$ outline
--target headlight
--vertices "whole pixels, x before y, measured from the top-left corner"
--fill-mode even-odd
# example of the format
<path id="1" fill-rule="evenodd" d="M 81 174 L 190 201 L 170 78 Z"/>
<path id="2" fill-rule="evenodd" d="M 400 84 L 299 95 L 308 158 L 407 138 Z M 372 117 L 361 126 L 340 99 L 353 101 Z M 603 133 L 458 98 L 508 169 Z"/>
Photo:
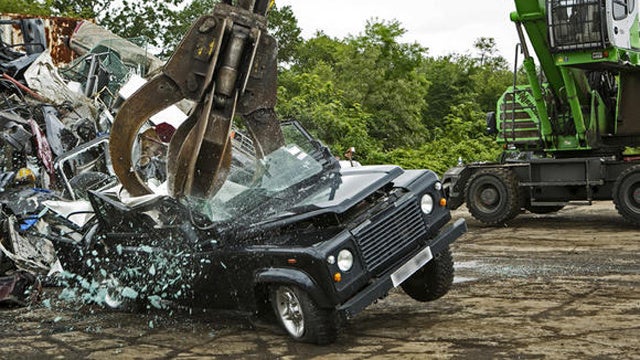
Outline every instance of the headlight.
<path id="1" fill-rule="evenodd" d="M 351 269 L 353 264 L 353 255 L 349 250 L 345 249 L 343 249 L 338 253 L 337 262 L 338 267 L 341 271 L 345 271 L 345 272 Z"/>
<path id="2" fill-rule="evenodd" d="M 421 200 L 421 207 L 422 211 L 426 214 L 430 214 L 433 211 L 434 207 L 434 200 L 432 196 L 428 194 L 424 194 Z"/>

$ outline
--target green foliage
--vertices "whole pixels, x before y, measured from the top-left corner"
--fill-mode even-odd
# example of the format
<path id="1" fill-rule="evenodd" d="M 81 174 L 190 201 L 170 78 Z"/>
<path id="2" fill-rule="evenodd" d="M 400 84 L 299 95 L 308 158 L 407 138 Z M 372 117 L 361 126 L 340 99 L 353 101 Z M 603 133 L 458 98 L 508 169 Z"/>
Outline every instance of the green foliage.
<path id="1" fill-rule="evenodd" d="M 42 1 L 24 0 L 0 0 L 0 13 L 19 13 L 33 15 L 46 16 L 51 13 L 46 3 Z"/>
<path id="2" fill-rule="evenodd" d="M 339 85 L 354 102 L 361 103 L 364 110 L 373 115 L 368 123 L 372 136 L 382 141 L 384 149 L 390 149 L 400 146 L 416 146 L 425 140 L 426 130 L 421 120 L 421 116 L 426 104 L 424 98 L 430 86 L 424 74 L 419 71 L 424 60 L 425 49 L 416 44 L 404 44 L 399 42 L 399 38 L 406 32 L 397 21 L 387 22 L 371 21 L 367 24 L 364 34 L 347 40 L 343 59 L 336 64 L 338 74 L 340 74 Z"/>
<path id="3" fill-rule="evenodd" d="M 366 157 L 380 147 L 379 141 L 373 138 L 368 134 L 367 127 L 368 114 L 364 112 L 359 104 L 350 102 L 344 97 L 344 93 L 337 89 L 331 81 L 319 74 L 324 71 L 331 71 L 327 66 L 319 66 L 317 74 L 287 72 L 280 77 L 279 100 L 277 110 L 282 119 L 295 119 L 301 122 L 305 128 L 328 145 L 336 155 L 342 154 L 351 146 L 355 147 L 359 155 Z"/>
<path id="4" fill-rule="evenodd" d="M 302 43 L 301 30 L 290 6 L 285 6 L 281 8 L 274 6 L 268 14 L 268 28 L 269 32 L 278 42 L 279 47 L 278 52 L 278 59 L 280 63 L 288 63 L 292 62 L 296 55 L 299 47 Z"/>
<path id="5" fill-rule="evenodd" d="M 319 33 L 299 45 L 289 68 L 281 69 L 278 112 L 281 116 L 297 118 L 317 136 L 339 154 L 348 147 L 356 146 L 358 160 L 365 164 L 388 163 L 397 164 L 407 168 L 429 168 L 441 173 L 457 163 L 460 157 L 464 162 L 495 160 L 501 151 L 492 138 L 484 135 L 486 112 L 493 111 L 497 100 L 512 81 L 506 60 L 497 53 L 494 39 L 481 37 L 476 43 L 477 56 L 453 54 L 437 58 L 427 57 L 427 50 L 417 44 L 401 43 L 399 39 L 405 31 L 397 21 L 387 22 L 374 19 L 368 23 L 363 33 L 343 39 L 338 39 Z"/>
<path id="6" fill-rule="evenodd" d="M 485 114 L 479 110 L 477 104 L 468 102 L 453 107 L 444 120 L 447 125 L 435 131 L 435 139 L 416 148 L 400 148 L 384 153 L 376 153 L 374 158 L 375 162 L 397 164 L 406 168 L 428 168 L 441 174 L 454 165 L 461 159 L 465 162 L 495 160 L 501 152 L 500 147 L 489 137 L 484 135 L 485 121 Z"/>
<path id="7" fill-rule="evenodd" d="M 445 117 L 449 112 L 452 106 L 459 103 L 473 100 L 474 85 L 471 77 L 472 65 L 472 61 L 467 57 L 456 55 L 450 55 L 434 59 L 429 59 L 426 63 L 423 70 L 427 79 L 431 84 L 429 90 L 424 99 L 428 106 L 423 113 L 423 121 L 426 126 L 432 129 L 443 127 Z"/>
<path id="8" fill-rule="evenodd" d="M 424 99 L 429 85 L 424 73 L 420 72 L 424 57 L 425 49 L 416 44 L 403 44 L 397 40 L 405 31 L 398 22 L 369 21 L 363 34 L 343 40 L 331 38 L 321 33 L 303 43 L 299 48 L 298 56 L 289 71 L 297 73 L 316 73 L 319 67 L 325 66 L 332 70 L 323 72 L 320 76 L 332 82 L 336 89 L 340 90 L 348 104 L 359 104 L 364 112 L 369 114 L 366 125 L 371 136 L 379 141 L 383 149 L 390 149 L 400 146 L 416 146 L 425 140 L 426 130 L 421 120 L 423 109 L 427 106 Z"/>

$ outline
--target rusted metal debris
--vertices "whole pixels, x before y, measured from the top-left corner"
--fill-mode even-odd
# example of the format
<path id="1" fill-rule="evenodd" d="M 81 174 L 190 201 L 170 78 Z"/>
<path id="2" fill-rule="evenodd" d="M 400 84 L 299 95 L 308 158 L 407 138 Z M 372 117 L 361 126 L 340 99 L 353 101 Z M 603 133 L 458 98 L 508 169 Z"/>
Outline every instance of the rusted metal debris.
<path id="1" fill-rule="evenodd" d="M 74 18 L 49 16 L 51 17 L 35 17 L 24 14 L 0 14 L 0 22 L 5 21 L 12 21 L 11 31 L 4 31 L 2 34 L 2 41 L 9 46 L 24 43 L 24 30 L 20 23 L 23 20 L 34 19 L 42 24 L 44 31 L 43 31 L 46 42 L 46 48 L 50 53 L 55 65 L 68 64 L 80 55 L 68 46 L 68 42 L 77 26 L 85 20 Z M 41 52 L 45 49 L 43 49 L 37 52 Z"/>

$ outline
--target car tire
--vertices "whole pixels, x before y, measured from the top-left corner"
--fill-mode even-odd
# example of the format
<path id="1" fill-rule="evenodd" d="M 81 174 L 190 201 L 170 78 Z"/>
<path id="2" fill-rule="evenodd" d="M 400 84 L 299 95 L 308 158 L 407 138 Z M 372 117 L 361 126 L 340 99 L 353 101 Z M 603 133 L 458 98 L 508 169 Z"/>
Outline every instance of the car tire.
<path id="1" fill-rule="evenodd" d="M 454 273 L 453 259 L 449 247 L 447 247 L 415 273 L 401 284 L 401 286 L 405 293 L 416 301 L 425 302 L 435 300 L 445 295 L 450 289 L 453 283 Z"/>
<path id="2" fill-rule="evenodd" d="M 497 225 L 502 224 L 512 219 L 519 214 L 521 207 L 521 193 L 518 186 L 518 180 L 515 174 L 511 170 L 502 168 L 490 168 L 479 170 L 470 177 L 465 190 L 467 206 L 472 216 L 483 223 L 490 225 Z"/>
<path id="3" fill-rule="evenodd" d="M 307 292 L 295 286 L 287 285 L 276 285 L 271 287 L 270 292 L 270 299 L 276 317 L 281 326 L 286 330 L 290 337 L 297 341 L 322 345 L 333 343 L 337 339 L 338 323 L 338 318 L 336 312 L 331 309 L 320 309 Z"/>

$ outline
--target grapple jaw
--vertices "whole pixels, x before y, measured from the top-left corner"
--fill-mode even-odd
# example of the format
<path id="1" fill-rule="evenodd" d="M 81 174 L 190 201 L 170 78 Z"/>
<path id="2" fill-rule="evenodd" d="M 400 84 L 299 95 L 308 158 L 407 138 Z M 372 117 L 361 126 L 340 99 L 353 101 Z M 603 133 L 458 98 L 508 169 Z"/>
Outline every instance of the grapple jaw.
<path id="1" fill-rule="evenodd" d="M 195 100 L 196 107 L 189 117 L 177 130 L 170 143 L 167 161 L 168 188 L 171 196 L 178 198 L 186 197 L 205 199 L 214 196 L 226 179 L 231 162 L 231 143 L 229 137 L 233 118 L 238 105 L 240 115 L 245 117 L 251 134 L 263 134 L 260 128 L 270 129 L 269 136 L 254 136 L 258 151 L 256 155 L 261 158 L 265 153 L 262 149 L 275 149 L 283 143 L 282 135 L 274 111 L 277 84 L 276 69 L 277 44 L 266 32 L 266 13 L 271 3 L 267 0 L 238 0 L 235 7 L 228 1 L 217 4 L 212 15 L 202 16 L 194 23 L 161 73 L 127 99 L 118 113 L 112 128 L 110 142 L 110 151 L 114 169 L 123 186 L 133 197 L 148 194 L 152 192 L 136 172 L 132 157 L 132 150 L 139 130 L 152 115 L 183 99 Z M 255 116 L 266 112 L 272 116 Z M 261 119 L 254 125 L 251 119 Z"/>

